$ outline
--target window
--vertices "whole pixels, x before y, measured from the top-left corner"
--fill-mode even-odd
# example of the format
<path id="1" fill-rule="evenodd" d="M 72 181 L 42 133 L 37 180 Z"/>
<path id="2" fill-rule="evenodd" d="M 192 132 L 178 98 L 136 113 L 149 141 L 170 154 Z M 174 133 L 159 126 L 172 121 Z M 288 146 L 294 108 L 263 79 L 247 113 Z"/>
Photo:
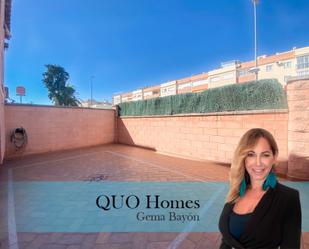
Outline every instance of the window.
<path id="1" fill-rule="evenodd" d="M 186 88 L 191 87 L 191 83 L 192 82 L 178 85 L 178 89 L 182 89 Z"/>
<path id="2" fill-rule="evenodd" d="M 225 74 L 223 77 L 223 79 L 230 79 L 234 78 L 234 73 L 228 73 L 230 74 Z"/>
<path id="3" fill-rule="evenodd" d="M 308 68 L 309 66 L 309 55 L 303 55 L 305 56 L 301 56 L 297 57 L 297 69 L 299 69 Z"/>
<path id="4" fill-rule="evenodd" d="M 145 96 L 150 96 L 154 93 L 151 91 L 147 91 L 149 92 L 144 92 L 144 96 L 147 97 Z"/>
<path id="5" fill-rule="evenodd" d="M 285 61 L 287 62 L 283 62 L 283 67 L 284 69 L 289 68 L 291 68 L 292 64 L 292 62 L 290 61 Z"/>
<path id="6" fill-rule="evenodd" d="M 171 87 L 166 87 L 162 89 L 161 90 L 161 94 L 167 95 L 172 94 L 176 94 L 176 87 L 174 86 L 169 86 Z"/>
<path id="7" fill-rule="evenodd" d="M 220 80 L 220 77 L 214 77 L 209 80 L 212 82 L 216 82 Z"/>
<path id="8" fill-rule="evenodd" d="M 267 65 L 266 68 L 266 72 L 268 72 L 272 71 L 273 67 L 272 63 L 271 65 Z"/>
<path id="9" fill-rule="evenodd" d="M 209 83 L 207 81 L 207 79 L 205 80 L 201 80 L 192 82 L 192 86 L 197 86 Z"/>
<path id="10" fill-rule="evenodd" d="M 240 76 L 246 76 L 250 74 L 249 69 L 242 69 L 244 70 L 239 70 L 238 72 L 238 76 L 242 77 Z"/>

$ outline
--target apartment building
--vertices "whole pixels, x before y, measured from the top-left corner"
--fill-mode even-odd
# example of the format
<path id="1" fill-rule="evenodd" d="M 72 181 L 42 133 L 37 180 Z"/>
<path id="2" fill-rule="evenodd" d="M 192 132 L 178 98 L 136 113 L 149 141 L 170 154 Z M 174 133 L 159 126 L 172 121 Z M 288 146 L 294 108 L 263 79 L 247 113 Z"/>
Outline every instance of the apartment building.
<path id="1" fill-rule="evenodd" d="M 148 99 L 153 98 L 160 97 L 160 85 L 157 85 L 153 86 L 149 86 L 144 88 L 143 91 L 143 97 L 144 99 Z"/>
<path id="2" fill-rule="evenodd" d="M 305 48 L 296 49 L 295 52 L 295 62 L 294 62 L 296 65 L 296 75 L 299 76 L 304 76 L 309 75 L 309 47 L 303 47 Z"/>
<path id="3" fill-rule="evenodd" d="M 160 96 L 163 97 L 177 94 L 177 81 L 175 80 L 173 81 L 166 82 L 160 85 Z"/>
<path id="4" fill-rule="evenodd" d="M 263 55 L 258 57 L 258 68 L 259 70 L 258 75 L 258 79 L 276 78 L 283 85 L 285 85 L 288 79 L 297 75 L 296 70 L 296 59 L 295 54 L 296 48 L 294 50 L 273 55 L 269 56 Z M 255 74 L 252 70 L 255 66 L 254 60 L 249 62 L 241 63 L 238 72 L 238 83 L 242 83 L 248 81 L 255 80 Z"/>
<path id="5" fill-rule="evenodd" d="M 121 94 L 118 94 L 113 96 L 113 100 L 112 101 L 113 105 L 117 105 L 117 104 L 121 103 Z"/>
<path id="6" fill-rule="evenodd" d="M 128 92 L 128 93 L 121 94 L 121 102 L 129 102 L 133 100 L 132 97 L 133 99 L 133 93 L 132 92 Z"/>
<path id="7" fill-rule="evenodd" d="M 112 103 L 111 103 L 107 101 L 108 100 L 98 101 L 94 99 L 90 100 L 92 99 L 89 99 L 85 100 L 81 100 L 79 106 L 82 107 L 92 108 L 107 109 L 111 109 L 112 107 Z"/>
<path id="8" fill-rule="evenodd" d="M 178 94 L 190 92 L 198 92 L 203 91 L 208 89 L 208 73 L 200 73 L 202 74 L 197 74 L 192 76 L 177 80 L 177 92 Z"/>
<path id="9" fill-rule="evenodd" d="M 221 64 L 221 68 L 209 71 L 208 76 L 209 74 L 209 88 L 213 88 L 237 83 L 237 68 L 239 67 L 240 63 L 241 62 L 234 60 L 236 61 L 230 61 L 222 63 Z"/>
<path id="10" fill-rule="evenodd" d="M 255 61 L 240 62 L 239 60 L 235 60 L 221 63 L 221 67 L 210 71 L 206 73 L 202 73 L 188 77 L 163 83 L 158 85 L 134 91 L 134 92 L 113 96 L 113 105 L 118 104 L 122 102 L 161 97 L 190 92 L 198 92 L 217 87 L 233 84 L 240 84 L 246 82 L 255 80 L 255 74 L 253 69 L 255 68 Z M 292 50 L 268 56 L 264 55 L 259 56 L 257 60 L 258 66 L 258 79 L 276 78 L 282 85 L 284 87 L 289 79 L 289 78 L 293 77 L 309 75 L 309 46 L 301 48 L 293 48 Z M 138 95 L 138 97 L 134 97 L 128 98 L 129 94 L 134 96 Z M 152 94 L 154 90 L 156 94 Z"/>
<path id="11" fill-rule="evenodd" d="M 144 100 L 143 99 L 143 89 L 139 89 L 132 92 L 132 101 Z"/>

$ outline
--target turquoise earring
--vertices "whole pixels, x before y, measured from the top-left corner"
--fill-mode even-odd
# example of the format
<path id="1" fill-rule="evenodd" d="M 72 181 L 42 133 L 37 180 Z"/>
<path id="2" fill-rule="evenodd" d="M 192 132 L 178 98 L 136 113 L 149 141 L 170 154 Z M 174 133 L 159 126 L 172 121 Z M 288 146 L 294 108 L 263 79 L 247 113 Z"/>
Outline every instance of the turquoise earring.
<path id="1" fill-rule="evenodd" d="M 266 178 L 263 184 L 262 188 L 264 191 L 269 187 L 274 188 L 276 186 L 277 182 L 277 178 L 274 172 L 273 173 L 272 170 Z"/>
<path id="2" fill-rule="evenodd" d="M 245 177 L 244 177 L 241 183 L 239 193 L 240 197 L 243 197 L 245 193 L 246 189 L 247 185 L 246 187 L 246 182 Z"/>
<path id="3" fill-rule="evenodd" d="M 247 188 L 247 185 L 250 184 L 250 177 L 246 170 L 245 171 L 244 176 L 239 189 L 239 193 L 240 197 L 243 197 Z"/>

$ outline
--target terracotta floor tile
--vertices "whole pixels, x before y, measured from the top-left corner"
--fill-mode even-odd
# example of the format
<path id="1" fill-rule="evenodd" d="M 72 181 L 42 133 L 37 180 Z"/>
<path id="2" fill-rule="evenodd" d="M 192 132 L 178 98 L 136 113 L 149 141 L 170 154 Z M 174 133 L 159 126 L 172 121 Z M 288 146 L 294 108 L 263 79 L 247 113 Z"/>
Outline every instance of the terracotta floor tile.
<path id="1" fill-rule="evenodd" d="M 5 161 L 4 165 L 0 167 L 0 182 L 6 182 L 9 169 L 13 172 L 13 181 L 88 181 L 92 180 L 115 181 L 134 181 L 138 182 L 149 181 L 228 181 L 229 166 L 209 161 L 197 161 L 160 154 L 154 151 L 128 146 L 115 144 L 117 145 L 107 145 L 68 151 L 63 151 L 31 156 Z M 167 249 L 181 233 L 18 233 L 19 249 L 103 249 Z M 187 233 L 178 244 L 177 249 L 214 249 L 219 247 L 221 237 L 219 233 Z M 1 249 L 8 249 L 7 234 L 7 222 L 2 217 L 7 217 L 7 209 L 0 209 L 1 241 Z M 304 248 L 309 249 L 309 233 L 304 233 L 302 239 Z M 7 195 L 0 195 L 0 207 L 7 207 Z"/>

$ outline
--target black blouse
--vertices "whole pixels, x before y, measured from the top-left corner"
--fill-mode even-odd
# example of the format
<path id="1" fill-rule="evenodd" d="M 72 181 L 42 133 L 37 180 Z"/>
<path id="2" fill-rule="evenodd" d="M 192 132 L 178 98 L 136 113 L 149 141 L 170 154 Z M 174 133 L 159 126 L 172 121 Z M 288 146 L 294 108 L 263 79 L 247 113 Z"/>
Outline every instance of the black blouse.
<path id="1" fill-rule="evenodd" d="M 280 245 L 280 249 L 300 249 L 301 227 L 301 209 L 299 195 L 298 191 L 278 183 L 274 189 L 269 188 L 263 196 L 253 212 L 252 215 L 246 224 L 243 232 L 238 240 L 233 237 L 229 230 L 229 218 L 234 205 L 233 203 L 226 203 L 221 214 L 219 222 L 219 229 L 222 235 L 222 241 L 220 249 L 229 249 L 233 248 L 246 249 L 265 249 L 278 248 Z"/>

